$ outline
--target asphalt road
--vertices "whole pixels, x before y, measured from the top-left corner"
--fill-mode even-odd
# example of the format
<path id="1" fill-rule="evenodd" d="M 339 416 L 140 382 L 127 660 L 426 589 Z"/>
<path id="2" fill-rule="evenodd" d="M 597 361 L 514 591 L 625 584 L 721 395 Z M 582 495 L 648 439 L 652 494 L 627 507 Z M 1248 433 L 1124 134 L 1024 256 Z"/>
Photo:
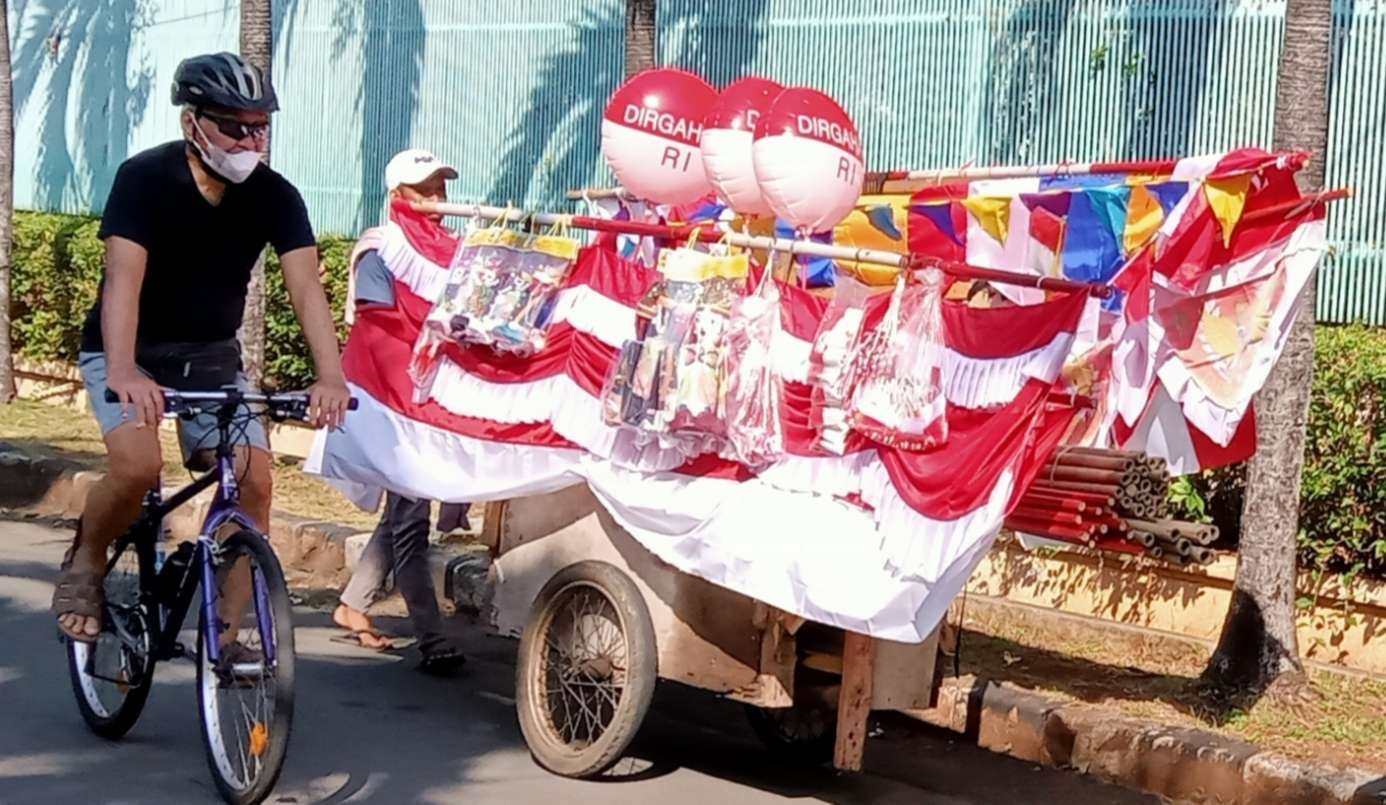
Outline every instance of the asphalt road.
<path id="1" fill-rule="evenodd" d="M 772 764 L 749 731 L 737 705 L 671 685 L 665 686 L 617 780 L 584 783 L 549 775 L 533 763 L 521 739 L 513 711 L 513 642 L 469 633 L 466 641 L 474 660 L 457 680 L 436 680 L 413 671 L 412 657 L 369 653 L 330 640 L 336 633 L 326 612 L 300 606 L 296 613 L 299 658 L 294 732 L 285 773 L 270 803 L 545 803 L 550 805 L 817 802 L 841 805 L 964 805 L 972 803 L 1148 803 L 1156 800 L 1070 774 L 1044 769 L 977 749 L 943 732 L 891 724 L 867 746 L 867 772 L 851 776 Z M 216 803 L 199 739 L 192 664 L 186 661 L 161 666 L 142 720 L 124 740 L 112 744 L 89 733 L 78 715 L 48 607 L 56 565 L 69 535 L 34 524 L 0 521 L 0 803 Z M 384 622 L 385 628 L 405 632 L 404 622 Z"/>

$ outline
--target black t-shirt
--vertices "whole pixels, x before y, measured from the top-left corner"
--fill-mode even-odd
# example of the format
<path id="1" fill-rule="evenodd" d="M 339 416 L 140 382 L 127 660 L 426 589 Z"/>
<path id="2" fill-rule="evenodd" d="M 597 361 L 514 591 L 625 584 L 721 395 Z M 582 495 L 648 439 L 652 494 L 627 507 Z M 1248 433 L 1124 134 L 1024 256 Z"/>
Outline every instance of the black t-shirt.
<path id="1" fill-rule="evenodd" d="M 137 340 L 138 344 L 203 343 L 233 339 L 241 323 L 249 280 L 256 259 L 268 243 L 281 255 L 316 243 L 301 195 L 285 178 L 262 164 L 243 183 L 227 185 L 221 204 L 214 206 L 199 193 L 187 159 L 185 142 L 177 141 L 149 149 L 128 159 L 118 168 L 98 233 L 102 240 L 116 235 L 139 244 L 147 250 L 147 264 L 140 295 Z M 103 352 L 99 300 L 84 322 L 82 352 Z"/>

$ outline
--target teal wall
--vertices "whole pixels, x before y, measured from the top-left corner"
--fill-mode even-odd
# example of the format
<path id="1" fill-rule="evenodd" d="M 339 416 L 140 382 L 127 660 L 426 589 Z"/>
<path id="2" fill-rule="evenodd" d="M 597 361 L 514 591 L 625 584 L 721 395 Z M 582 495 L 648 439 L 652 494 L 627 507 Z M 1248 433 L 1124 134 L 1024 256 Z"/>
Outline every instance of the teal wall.
<path id="1" fill-rule="evenodd" d="M 660 61 L 696 70 L 717 85 L 749 72 L 821 87 L 841 99 L 860 125 L 871 169 L 1172 156 L 1269 143 L 1284 4 L 1282 0 L 659 0 Z M 622 72 L 624 0 L 275 0 L 276 80 L 285 108 L 275 120 L 273 164 L 301 186 L 319 230 L 350 233 L 377 219 L 383 199 L 380 172 L 389 155 L 405 145 L 426 144 L 461 168 L 457 197 L 558 207 L 564 189 L 609 179 L 598 152 L 601 108 Z M 99 209 L 116 166 L 129 154 L 174 136 L 176 121 L 166 95 L 174 66 L 184 54 L 235 46 L 238 5 L 232 0 L 11 0 L 16 88 L 18 205 L 77 212 Z M 1356 198 L 1334 207 L 1330 225 L 1338 251 L 1322 276 L 1318 305 L 1321 318 L 1386 323 L 1386 71 L 1386 4 L 1380 0 L 1339 0 L 1335 23 L 1329 184 L 1353 186 Z"/>

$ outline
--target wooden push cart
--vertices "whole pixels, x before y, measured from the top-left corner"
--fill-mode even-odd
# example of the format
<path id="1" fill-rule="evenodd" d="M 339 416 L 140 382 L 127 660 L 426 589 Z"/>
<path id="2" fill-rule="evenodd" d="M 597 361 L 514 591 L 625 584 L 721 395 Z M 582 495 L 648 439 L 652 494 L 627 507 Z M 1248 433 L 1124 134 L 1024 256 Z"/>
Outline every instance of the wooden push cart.
<path id="1" fill-rule="evenodd" d="M 929 708 L 936 693 L 937 631 L 920 645 L 885 641 L 804 620 L 680 571 L 656 558 L 613 520 L 584 484 L 555 493 L 489 504 L 484 535 L 492 553 L 490 614 L 500 635 L 520 636 L 516 692 L 518 716 L 526 742 L 540 764 L 556 774 L 579 778 L 600 775 L 622 757 L 649 708 L 657 678 L 683 683 L 744 702 L 753 728 L 772 751 L 806 763 L 832 762 L 838 769 L 860 770 L 869 711 Z"/>

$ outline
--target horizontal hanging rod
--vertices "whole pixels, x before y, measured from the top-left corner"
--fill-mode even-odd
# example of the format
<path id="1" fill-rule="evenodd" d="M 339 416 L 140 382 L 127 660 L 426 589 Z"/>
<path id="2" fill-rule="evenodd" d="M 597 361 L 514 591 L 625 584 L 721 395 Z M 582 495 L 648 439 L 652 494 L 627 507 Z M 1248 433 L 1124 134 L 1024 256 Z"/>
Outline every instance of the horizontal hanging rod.
<path id="1" fill-rule="evenodd" d="M 585 216 L 535 212 L 484 205 L 447 203 L 414 203 L 413 208 L 419 212 L 498 221 L 528 222 L 545 226 L 559 225 L 582 229 L 679 241 L 694 238 L 703 242 L 725 242 L 744 248 L 828 258 L 841 261 L 879 265 L 900 269 L 934 267 L 959 278 L 1064 292 L 1082 292 L 1106 299 L 1112 294 L 1111 286 L 1047 277 L 1041 277 L 934 258 L 926 255 L 909 255 L 883 250 L 850 248 L 815 242 L 726 232 L 711 224 L 673 225 L 633 221 L 622 221 Z"/>

